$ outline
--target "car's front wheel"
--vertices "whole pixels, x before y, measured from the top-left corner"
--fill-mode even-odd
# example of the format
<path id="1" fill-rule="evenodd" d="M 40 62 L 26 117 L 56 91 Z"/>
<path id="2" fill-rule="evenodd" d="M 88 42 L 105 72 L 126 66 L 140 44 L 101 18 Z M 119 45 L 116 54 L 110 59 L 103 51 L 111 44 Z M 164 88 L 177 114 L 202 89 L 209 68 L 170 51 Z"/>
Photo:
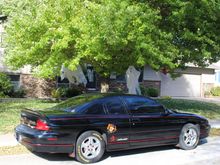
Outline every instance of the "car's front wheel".
<path id="1" fill-rule="evenodd" d="M 83 133 L 82 133 L 77 140 L 76 147 L 76 158 L 79 162 L 84 163 L 94 163 L 100 160 L 102 157 L 104 153 L 105 149 L 105 142 L 101 134 L 95 131 L 87 131 Z"/>
<path id="2" fill-rule="evenodd" d="M 181 133 L 179 139 L 179 147 L 185 150 L 188 150 L 196 148 L 198 144 L 199 140 L 199 127 L 197 125 L 191 124 L 190 123 L 185 125 L 184 125 L 181 131 Z"/>

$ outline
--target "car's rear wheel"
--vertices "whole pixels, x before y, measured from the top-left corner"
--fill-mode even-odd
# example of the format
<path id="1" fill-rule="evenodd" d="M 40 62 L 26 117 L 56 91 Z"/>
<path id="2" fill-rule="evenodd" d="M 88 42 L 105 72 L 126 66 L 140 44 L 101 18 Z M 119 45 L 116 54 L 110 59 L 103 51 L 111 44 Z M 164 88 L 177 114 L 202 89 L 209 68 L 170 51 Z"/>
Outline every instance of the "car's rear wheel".
<path id="1" fill-rule="evenodd" d="M 105 149 L 105 142 L 101 134 L 96 131 L 87 131 L 83 133 L 82 133 L 77 140 L 76 147 L 76 158 L 79 162 L 84 163 L 94 163 L 100 160 L 102 157 L 104 153 Z"/>
<path id="2" fill-rule="evenodd" d="M 185 125 L 184 125 L 181 131 L 181 133 L 179 139 L 179 147 L 185 150 L 188 150 L 196 148 L 198 144 L 199 140 L 199 127 L 197 125 L 191 124 L 190 123 Z"/>

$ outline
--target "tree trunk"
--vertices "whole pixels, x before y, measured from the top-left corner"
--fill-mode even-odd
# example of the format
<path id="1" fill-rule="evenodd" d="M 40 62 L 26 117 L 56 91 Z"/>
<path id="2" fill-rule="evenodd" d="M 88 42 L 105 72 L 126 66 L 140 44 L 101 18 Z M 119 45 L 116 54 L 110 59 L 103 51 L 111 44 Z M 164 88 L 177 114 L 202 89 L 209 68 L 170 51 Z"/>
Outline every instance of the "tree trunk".
<path id="1" fill-rule="evenodd" d="M 101 93 L 107 93 L 109 90 L 109 79 L 107 78 L 102 78 L 104 77 L 100 78 L 101 80 Z"/>

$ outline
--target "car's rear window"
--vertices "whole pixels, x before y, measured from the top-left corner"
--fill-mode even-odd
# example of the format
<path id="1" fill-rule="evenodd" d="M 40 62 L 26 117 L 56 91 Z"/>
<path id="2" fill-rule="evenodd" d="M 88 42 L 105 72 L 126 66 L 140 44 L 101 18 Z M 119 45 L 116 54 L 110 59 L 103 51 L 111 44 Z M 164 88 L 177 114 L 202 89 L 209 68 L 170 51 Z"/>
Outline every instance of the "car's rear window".
<path id="1" fill-rule="evenodd" d="M 88 105 L 88 103 L 96 99 L 101 98 L 105 95 L 102 94 L 85 94 L 81 95 L 74 97 L 62 102 L 59 104 L 49 109 L 58 109 L 66 111 L 71 111 L 75 109 L 76 111 L 76 107 L 78 110 L 78 107 L 83 107 L 87 105 Z"/>

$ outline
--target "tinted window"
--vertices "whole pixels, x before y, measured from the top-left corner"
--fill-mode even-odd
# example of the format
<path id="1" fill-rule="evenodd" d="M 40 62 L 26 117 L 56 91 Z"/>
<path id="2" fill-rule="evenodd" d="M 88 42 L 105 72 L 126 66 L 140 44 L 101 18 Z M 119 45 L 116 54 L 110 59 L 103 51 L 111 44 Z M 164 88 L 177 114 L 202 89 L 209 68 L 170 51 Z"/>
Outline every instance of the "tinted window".
<path id="1" fill-rule="evenodd" d="M 126 96 L 124 97 L 132 114 L 147 114 L 151 113 L 149 114 L 155 113 L 153 114 L 163 113 L 164 111 L 164 110 L 163 106 L 158 103 L 154 100 L 149 99 L 147 98 L 141 97 L 137 97 L 133 96 L 133 97 Z"/>
<path id="2" fill-rule="evenodd" d="M 97 103 L 95 104 L 94 104 L 87 108 L 89 109 L 86 110 L 86 114 L 105 114 L 105 112 L 102 104 Z"/>
<path id="3" fill-rule="evenodd" d="M 108 111 L 109 114 L 126 114 L 126 112 L 124 106 L 121 101 L 120 98 L 113 98 L 109 99 L 106 103 L 106 107 Z"/>

